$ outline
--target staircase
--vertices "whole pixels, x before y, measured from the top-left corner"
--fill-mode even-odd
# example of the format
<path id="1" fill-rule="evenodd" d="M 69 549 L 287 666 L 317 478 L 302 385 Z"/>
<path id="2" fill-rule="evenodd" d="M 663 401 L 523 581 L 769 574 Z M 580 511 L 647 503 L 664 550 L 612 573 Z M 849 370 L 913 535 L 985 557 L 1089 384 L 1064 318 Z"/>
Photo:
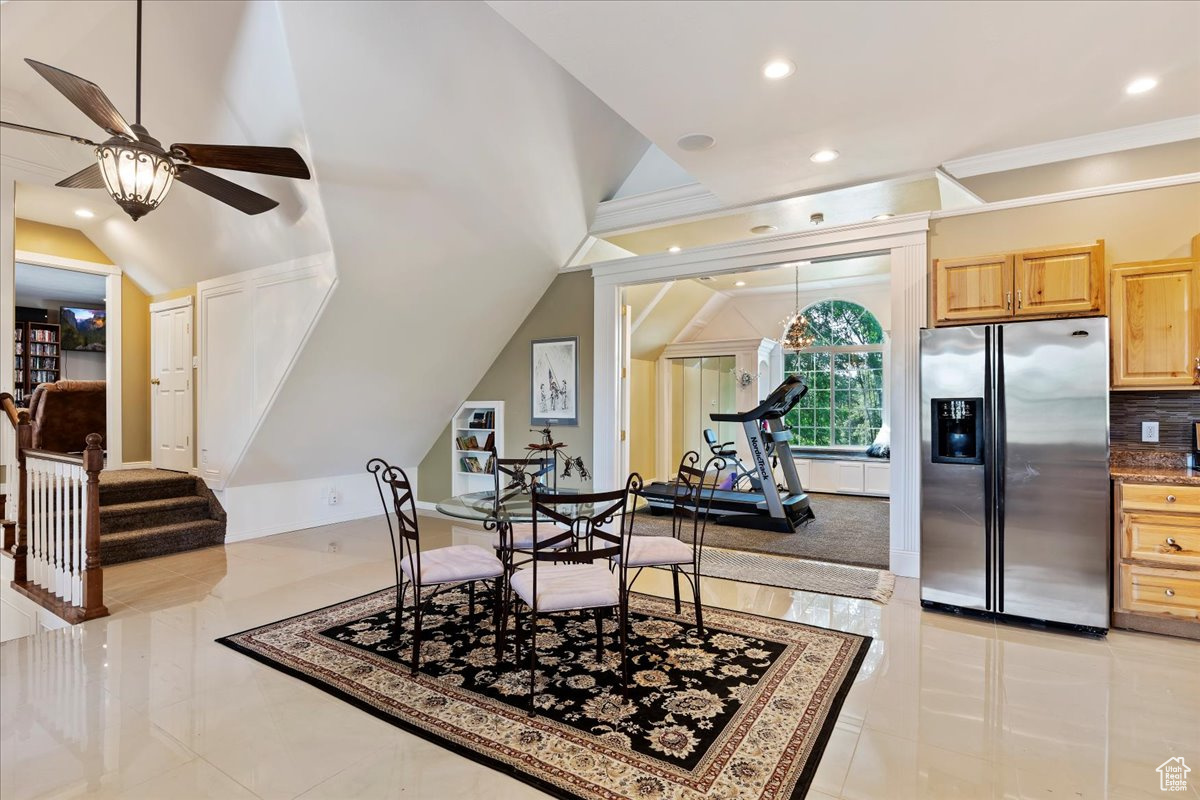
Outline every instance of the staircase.
<path id="1" fill-rule="evenodd" d="M 218 500 L 200 479 L 184 473 L 150 469 L 105 471 L 100 474 L 99 508 L 101 564 L 105 566 L 223 544 L 226 530 L 226 515 Z"/>

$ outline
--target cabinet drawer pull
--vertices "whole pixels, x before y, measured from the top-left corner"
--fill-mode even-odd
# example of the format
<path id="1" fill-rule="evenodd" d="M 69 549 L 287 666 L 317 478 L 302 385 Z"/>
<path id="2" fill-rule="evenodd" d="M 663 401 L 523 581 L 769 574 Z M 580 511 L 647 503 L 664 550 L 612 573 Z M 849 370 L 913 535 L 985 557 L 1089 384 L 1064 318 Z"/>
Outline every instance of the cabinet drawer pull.
<path id="1" fill-rule="evenodd" d="M 1006 310 L 1011 309 L 1012 307 L 1012 292 L 1006 292 Z M 1197 369 L 1200 370 L 1200 357 L 1197 357 Z"/>
<path id="2" fill-rule="evenodd" d="M 1022 300 L 1022 293 L 1019 288 L 1016 293 L 1017 305 L 1018 310 L 1023 307 Z"/>
<path id="3" fill-rule="evenodd" d="M 1167 495 L 1166 500 L 1168 503 L 1172 503 L 1176 502 L 1176 496 L 1172 494 L 1173 495 Z"/>
<path id="4" fill-rule="evenodd" d="M 1167 588 L 1166 590 L 1165 588 L 1164 594 L 1168 597 L 1172 597 L 1175 595 L 1175 591 L 1171 588 Z"/>
<path id="5" fill-rule="evenodd" d="M 1168 537 L 1165 541 L 1165 546 L 1169 548 L 1174 552 L 1179 552 L 1183 549 L 1176 541 L 1173 537 Z"/>

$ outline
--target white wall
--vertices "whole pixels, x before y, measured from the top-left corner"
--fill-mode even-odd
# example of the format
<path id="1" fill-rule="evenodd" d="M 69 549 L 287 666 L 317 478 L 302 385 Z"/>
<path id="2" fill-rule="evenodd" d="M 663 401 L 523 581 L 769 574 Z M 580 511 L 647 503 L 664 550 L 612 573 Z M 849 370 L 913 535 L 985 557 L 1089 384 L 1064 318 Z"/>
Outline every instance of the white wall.
<path id="1" fill-rule="evenodd" d="M 686 341 L 703 341 L 752 338 L 776 339 L 782 334 L 784 322 L 793 314 L 795 306 L 794 290 L 775 293 L 746 292 L 734 293 L 708 324 L 687 334 Z M 884 282 L 808 290 L 802 289 L 800 293 L 800 305 L 802 309 L 816 302 L 834 299 L 850 301 L 862 305 L 874 314 L 886 333 L 891 331 L 891 295 L 889 283 L 884 275 Z"/>
<path id="2" fill-rule="evenodd" d="M 333 254 L 324 254 L 198 283 L 196 316 L 199 369 L 196 385 L 198 389 L 198 466 L 201 476 L 215 488 L 222 488 L 236 468 L 337 284 Z M 328 400 L 336 395 L 333 386 L 327 395 L 311 397 L 314 424 L 323 424 Z M 291 457 L 286 446 L 273 455 L 282 462 Z"/>

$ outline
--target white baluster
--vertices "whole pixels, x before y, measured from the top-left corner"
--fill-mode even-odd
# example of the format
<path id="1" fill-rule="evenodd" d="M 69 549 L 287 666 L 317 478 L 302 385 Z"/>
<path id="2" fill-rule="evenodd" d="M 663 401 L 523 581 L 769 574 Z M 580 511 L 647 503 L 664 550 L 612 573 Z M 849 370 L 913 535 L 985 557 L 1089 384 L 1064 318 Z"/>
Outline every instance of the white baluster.
<path id="1" fill-rule="evenodd" d="M 82 572 L 84 532 L 86 516 L 86 507 L 83 494 L 86 483 L 86 474 L 82 466 L 76 465 L 72 467 L 74 479 L 72 486 L 73 510 L 73 537 L 72 574 L 72 603 L 79 606 L 82 602 L 82 583 L 81 578 Z"/>
<path id="2" fill-rule="evenodd" d="M 33 539 L 34 545 L 33 555 L 35 568 L 34 581 L 39 586 L 44 585 L 44 547 L 43 536 L 44 530 L 42 477 L 40 461 L 32 460 L 31 464 L 30 477 L 34 486 L 34 501 L 32 521 L 36 525 Z"/>
<path id="3" fill-rule="evenodd" d="M 56 462 L 53 464 L 52 491 L 52 499 L 53 509 L 52 516 L 54 537 L 53 550 L 53 558 L 55 569 L 54 594 L 62 599 L 68 595 L 65 566 L 65 556 L 66 550 L 64 545 L 65 513 L 63 485 L 63 464 Z"/>

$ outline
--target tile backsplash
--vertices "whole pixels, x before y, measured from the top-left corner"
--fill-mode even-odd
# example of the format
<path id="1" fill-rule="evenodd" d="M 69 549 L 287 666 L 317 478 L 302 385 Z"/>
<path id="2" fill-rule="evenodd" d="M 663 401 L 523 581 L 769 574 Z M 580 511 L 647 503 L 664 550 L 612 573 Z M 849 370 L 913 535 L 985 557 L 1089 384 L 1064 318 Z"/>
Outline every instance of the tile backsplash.
<path id="1" fill-rule="evenodd" d="M 1200 391 L 1179 391 L 1141 392 L 1120 391 L 1110 393 L 1110 440 L 1112 448 L 1141 450 L 1189 451 L 1191 447 L 1191 424 L 1193 420 L 1200 420 Z M 1143 421 L 1159 421 L 1159 443 L 1145 443 L 1141 441 L 1141 425 Z"/>

